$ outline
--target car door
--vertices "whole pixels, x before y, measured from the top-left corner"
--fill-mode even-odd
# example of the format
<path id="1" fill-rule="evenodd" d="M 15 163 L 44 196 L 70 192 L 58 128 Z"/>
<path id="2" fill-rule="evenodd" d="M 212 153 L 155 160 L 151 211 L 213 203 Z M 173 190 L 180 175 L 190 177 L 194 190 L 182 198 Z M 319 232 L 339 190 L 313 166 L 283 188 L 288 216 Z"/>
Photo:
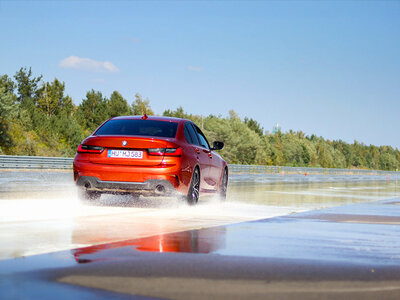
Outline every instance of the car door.
<path id="1" fill-rule="evenodd" d="M 223 160 L 221 156 L 217 153 L 213 151 L 211 151 L 211 161 L 209 173 L 210 180 L 212 181 L 213 185 L 213 189 L 218 189 L 219 185 L 221 182 L 223 174 L 224 168 Z"/>
<path id="2" fill-rule="evenodd" d="M 200 128 L 195 125 L 194 126 L 197 136 L 200 142 L 201 151 L 206 154 L 208 158 L 207 165 L 207 176 L 206 174 L 205 180 L 207 184 L 207 188 L 213 190 L 217 189 L 217 187 L 218 179 L 217 181 L 218 175 L 215 171 L 216 169 L 214 165 L 214 164 L 218 162 L 218 160 L 214 153 L 211 150 L 211 148 L 205 136 L 201 130 L 200 129 Z"/>
<path id="3" fill-rule="evenodd" d="M 200 168 L 200 188 L 207 190 L 212 188 L 209 183 L 209 178 L 210 159 L 208 155 L 210 151 L 207 148 L 208 142 L 206 145 L 202 145 L 202 143 L 198 136 L 196 126 L 190 122 L 186 122 L 184 129 L 186 138 L 191 145 L 191 150 L 195 156 L 197 160 L 198 164 Z M 186 136 L 189 135 L 189 137 Z"/>

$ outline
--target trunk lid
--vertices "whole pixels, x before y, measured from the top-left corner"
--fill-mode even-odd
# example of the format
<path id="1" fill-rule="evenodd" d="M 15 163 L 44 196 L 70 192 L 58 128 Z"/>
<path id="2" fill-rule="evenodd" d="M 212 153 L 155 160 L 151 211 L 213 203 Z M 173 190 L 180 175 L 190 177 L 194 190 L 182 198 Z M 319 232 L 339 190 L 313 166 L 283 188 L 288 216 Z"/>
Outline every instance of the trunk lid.
<path id="1" fill-rule="evenodd" d="M 155 166 L 161 164 L 163 156 L 159 156 L 149 155 L 148 149 L 161 148 L 166 148 L 167 141 L 161 139 L 145 137 L 133 137 L 105 136 L 91 136 L 85 140 L 82 144 L 94 146 L 99 146 L 104 148 L 104 150 L 101 154 L 95 153 L 91 153 L 89 156 L 89 161 L 93 163 L 113 165 L 144 166 Z"/>

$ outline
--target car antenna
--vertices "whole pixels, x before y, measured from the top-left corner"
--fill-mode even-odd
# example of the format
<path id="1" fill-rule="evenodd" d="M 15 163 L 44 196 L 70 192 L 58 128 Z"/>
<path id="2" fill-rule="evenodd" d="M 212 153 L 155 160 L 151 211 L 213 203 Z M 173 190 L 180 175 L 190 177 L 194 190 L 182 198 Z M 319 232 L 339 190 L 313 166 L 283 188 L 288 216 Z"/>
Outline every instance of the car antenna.
<path id="1" fill-rule="evenodd" d="M 148 117 L 146 113 L 144 113 L 142 117 L 143 121 L 144 120 L 148 119 Z"/>

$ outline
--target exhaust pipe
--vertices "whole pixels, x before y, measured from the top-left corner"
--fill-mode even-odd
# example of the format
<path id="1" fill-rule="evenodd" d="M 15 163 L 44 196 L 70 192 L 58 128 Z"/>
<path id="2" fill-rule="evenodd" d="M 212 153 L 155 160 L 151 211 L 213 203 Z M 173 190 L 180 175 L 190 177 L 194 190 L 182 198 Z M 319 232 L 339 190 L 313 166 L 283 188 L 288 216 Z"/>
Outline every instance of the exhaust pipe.
<path id="1" fill-rule="evenodd" d="M 158 195 L 164 194 L 165 192 L 165 187 L 162 185 L 157 185 L 155 189 L 155 193 Z"/>

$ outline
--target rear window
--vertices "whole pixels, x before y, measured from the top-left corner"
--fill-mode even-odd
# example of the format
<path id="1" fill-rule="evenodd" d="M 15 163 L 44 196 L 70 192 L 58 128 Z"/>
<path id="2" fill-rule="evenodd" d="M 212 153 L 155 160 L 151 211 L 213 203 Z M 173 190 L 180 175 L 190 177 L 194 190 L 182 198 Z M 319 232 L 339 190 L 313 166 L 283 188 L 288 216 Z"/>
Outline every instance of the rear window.
<path id="1" fill-rule="evenodd" d="M 114 120 L 111 120 L 107 122 L 100 128 L 94 134 L 98 136 L 105 135 L 112 135 L 135 136 L 147 136 L 160 137 L 171 138 L 175 137 L 178 125 L 176 122 L 172 122 L 149 120 L 125 119 L 118 119 Z"/>

